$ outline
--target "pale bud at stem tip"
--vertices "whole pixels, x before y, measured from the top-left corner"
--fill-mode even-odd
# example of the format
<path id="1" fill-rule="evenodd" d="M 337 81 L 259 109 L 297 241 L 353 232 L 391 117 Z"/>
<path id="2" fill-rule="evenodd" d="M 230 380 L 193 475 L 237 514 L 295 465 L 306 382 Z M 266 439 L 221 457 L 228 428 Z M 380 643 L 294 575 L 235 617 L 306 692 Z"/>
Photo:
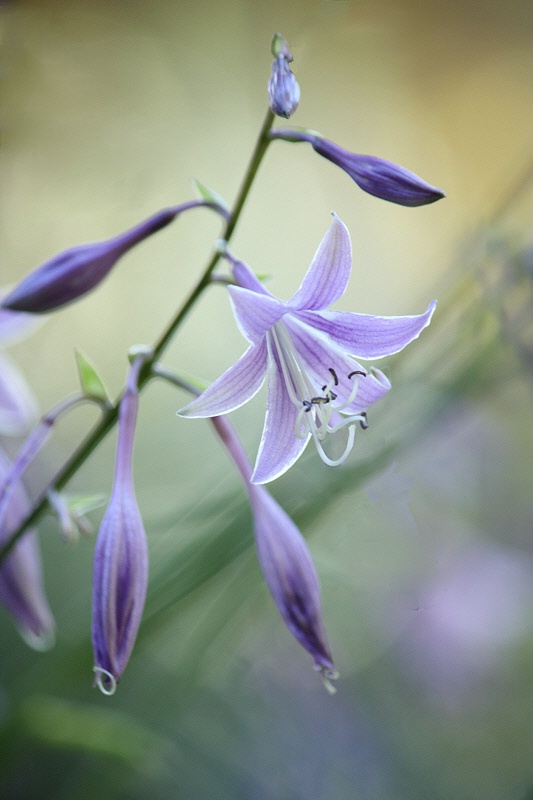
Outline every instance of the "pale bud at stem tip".
<path id="1" fill-rule="evenodd" d="M 300 88 L 296 79 L 289 66 L 293 59 L 286 40 L 279 34 L 275 34 L 272 43 L 272 52 L 274 59 L 268 86 L 269 101 L 271 110 L 278 116 L 288 118 L 297 110 L 300 99 Z"/>

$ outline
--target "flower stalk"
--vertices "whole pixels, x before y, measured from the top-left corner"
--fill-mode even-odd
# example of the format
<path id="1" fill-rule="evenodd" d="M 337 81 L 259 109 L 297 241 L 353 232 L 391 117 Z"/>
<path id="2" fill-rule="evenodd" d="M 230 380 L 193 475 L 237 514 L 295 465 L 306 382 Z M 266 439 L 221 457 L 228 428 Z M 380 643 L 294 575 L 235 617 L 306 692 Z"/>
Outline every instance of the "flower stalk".
<path id="1" fill-rule="evenodd" d="M 76 473 L 86 460 L 113 428 L 117 421 L 121 395 L 115 403 L 105 410 L 99 423 L 94 427 L 52 478 L 34 503 L 32 509 L 0 546 L 0 565 L 27 527 L 37 522 L 48 505 L 48 494 L 51 490 L 60 491 Z M 145 360 L 139 376 L 138 387 L 140 393 L 151 377 L 150 367 L 163 353 L 183 321 L 211 281 L 211 276 L 222 255 L 215 249 L 201 276 L 175 315 L 152 348 L 152 357 Z M 232 210 L 227 219 L 221 238 L 227 242 L 231 240 L 258 171 L 270 143 L 269 133 L 274 119 L 274 113 L 269 108 L 266 114 L 240 188 Z"/>

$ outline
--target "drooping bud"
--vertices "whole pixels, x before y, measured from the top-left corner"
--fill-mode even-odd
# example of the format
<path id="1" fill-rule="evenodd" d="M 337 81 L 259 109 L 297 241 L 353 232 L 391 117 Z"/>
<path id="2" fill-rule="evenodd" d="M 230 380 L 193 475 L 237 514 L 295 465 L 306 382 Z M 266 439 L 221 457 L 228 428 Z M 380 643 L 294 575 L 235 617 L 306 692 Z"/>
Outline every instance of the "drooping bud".
<path id="1" fill-rule="evenodd" d="M 352 153 L 310 131 L 287 130 L 270 131 L 270 137 L 274 139 L 282 139 L 293 142 L 308 141 L 315 151 L 345 171 L 364 191 L 381 199 L 405 206 L 415 207 L 430 204 L 446 196 L 444 191 L 428 183 L 414 173 L 392 162 L 377 157 Z"/>
<path id="2" fill-rule="evenodd" d="M 260 565 L 271 594 L 289 630 L 314 659 L 315 669 L 320 672 L 326 688 L 332 692 L 331 680 L 337 678 L 322 619 L 319 581 L 314 564 L 304 539 L 294 523 L 263 486 L 251 484 L 250 498 L 253 512 L 256 546 Z"/>
<path id="3" fill-rule="evenodd" d="M 332 694 L 335 690 L 330 682 L 338 677 L 331 655 L 322 618 L 319 582 L 315 567 L 305 541 L 295 524 L 263 486 L 250 483 L 252 470 L 242 446 L 232 426 L 224 416 L 211 418 L 212 423 L 235 463 L 243 479 L 249 495 L 254 519 L 254 533 L 259 562 L 269 590 L 288 629 L 297 640 L 313 657 L 315 668 L 320 673 L 326 689 Z"/>
<path id="4" fill-rule="evenodd" d="M 0 600 L 6 607 L 25 641 L 35 649 L 44 650 L 53 645 L 55 636 L 55 624 L 44 592 L 40 556 L 36 531 L 28 530 L 15 544 L 0 565 Z M 19 481 L 10 486 L 9 494 L 2 503 L 0 518 L 0 544 L 4 543 L 19 526 L 30 512 L 30 503 L 21 482 Z M 1 486 L 12 472 L 12 466 L 6 455 L 0 449 L 0 484 Z"/>
<path id="5" fill-rule="evenodd" d="M 272 41 L 272 52 L 274 59 L 268 86 L 270 109 L 277 115 L 288 119 L 297 109 L 300 98 L 300 87 L 289 66 L 293 59 L 287 41 L 279 34 L 275 34 Z"/>
<path id="6" fill-rule="evenodd" d="M 192 208 L 205 206 L 216 210 L 227 219 L 227 211 L 208 201 L 198 200 L 160 211 L 119 236 L 104 241 L 77 246 L 62 252 L 55 256 L 32 272 L 7 295 L 1 304 L 3 308 L 34 313 L 44 313 L 61 307 L 76 300 L 88 292 L 103 280 L 120 258 L 137 244 L 168 225 L 182 212 Z"/>
<path id="7" fill-rule="evenodd" d="M 136 359 L 130 371 L 126 388 L 120 404 L 117 451 L 113 489 L 109 504 L 102 520 L 95 549 L 93 580 L 93 612 L 92 635 L 95 663 L 95 682 L 104 694 L 113 694 L 130 657 L 141 621 L 146 596 L 148 573 L 148 553 L 145 532 L 135 495 L 132 470 L 133 445 L 138 407 L 138 382 L 139 372 L 144 360 L 142 356 Z"/>

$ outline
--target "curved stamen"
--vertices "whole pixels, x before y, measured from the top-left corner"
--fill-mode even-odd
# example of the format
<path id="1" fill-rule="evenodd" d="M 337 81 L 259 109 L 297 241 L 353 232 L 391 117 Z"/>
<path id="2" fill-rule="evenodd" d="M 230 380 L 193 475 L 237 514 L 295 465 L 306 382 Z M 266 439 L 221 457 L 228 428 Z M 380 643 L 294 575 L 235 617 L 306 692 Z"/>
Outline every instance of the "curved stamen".
<path id="1" fill-rule="evenodd" d="M 357 394 L 360 376 L 366 377 L 367 373 L 361 370 L 354 370 L 347 375 L 348 379 L 354 379 L 348 397 L 338 405 L 333 405 L 339 395 L 332 389 L 339 386 L 339 377 L 332 367 L 327 368 L 331 376 L 328 382 L 321 387 L 322 395 L 315 394 L 316 389 L 303 366 L 296 348 L 288 332 L 282 322 L 277 322 L 269 332 L 270 343 L 276 352 L 289 398 L 299 410 L 295 422 L 294 431 L 297 438 L 304 439 L 311 435 L 321 459 L 329 466 L 336 466 L 344 462 L 354 446 L 355 434 L 355 423 L 359 422 L 362 427 L 367 427 L 365 412 L 350 415 L 335 425 L 330 424 L 333 412 L 341 412 L 352 404 Z M 338 459 L 331 459 L 325 452 L 322 443 L 328 435 L 333 434 L 348 426 L 348 437 L 344 451 Z"/>

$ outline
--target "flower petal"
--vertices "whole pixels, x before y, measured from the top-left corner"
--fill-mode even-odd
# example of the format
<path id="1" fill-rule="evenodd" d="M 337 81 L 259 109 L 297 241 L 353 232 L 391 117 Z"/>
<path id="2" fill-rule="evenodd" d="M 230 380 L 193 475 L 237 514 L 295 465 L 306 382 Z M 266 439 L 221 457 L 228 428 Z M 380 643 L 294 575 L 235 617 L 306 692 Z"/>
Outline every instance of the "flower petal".
<path id="1" fill-rule="evenodd" d="M 282 301 L 269 295 L 259 294 L 248 289 L 234 286 L 229 286 L 228 288 L 236 321 L 243 335 L 250 343 L 255 344 L 261 341 L 265 334 L 283 315 L 287 309 L 286 304 Z"/>
<path id="2" fill-rule="evenodd" d="M 43 319 L 38 318 L 33 314 L 11 311 L 0 308 L 0 343 L 2 347 L 7 347 L 25 338 L 30 335 L 39 327 L 43 324 Z M 0 298 L 4 296 L 5 290 L 0 290 Z"/>
<path id="3" fill-rule="evenodd" d="M 267 368 L 267 350 L 265 342 L 249 348 L 238 361 L 234 364 L 219 378 L 215 381 L 197 398 L 178 411 L 178 416 L 203 418 L 216 416 L 232 411 L 241 406 L 253 397 L 259 390 L 263 384 Z"/>
<path id="4" fill-rule="evenodd" d="M 319 392 L 321 386 L 329 381 L 331 377 L 330 369 L 333 369 L 338 381 L 334 388 L 338 398 L 336 406 L 348 399 L 352 390 L 354 377 L 347 377 L 355 371 L 365 372 L 366 376 L 361 375 L 358 380 L 358 388 L 352 403 L 344 410 L 348 413 L 356 413 L 366 409 L 386 394 L 392 386 L 382 371 L 376 370 L 376 376 L 365 369 L 353 359 L 349 357 L 338 348 L 332 345 L 320 334 L 302 323 L 297 319 L 292 318 L 285 321 L 304 368 Z"/>
<path id="5" fill-rule="evenodd" d="M 310 437 L 298 438 L 295 433 L 295 426 L 298 413 L 298 409 L 290 399 L 286 389 L 280 365 L 275 354 L 269 346 L 268 359 L 268 387 L 267 408 L 263 433 L 251 482 L 255 484 L 260 484 L 268 482 L 280 476 L 292 466 L 304 450 Z"/>
<path id="6" fill-rule="evenodd" d="M 22 374 L 7 355 L 0 352 L 0 435 L 19 436 L 27 434 L 29 430 L 37 421 L 38 413 L 37 403 L 31 390 Z"/>
<path id="7" fill-rule="evenodd" d="M 300 287 L 289 302 L 290 308 L 310 310 L 324 309 L 343 295 L 347 285 L 351 269 L 351 245 L 350 238 L 347 228 L 334 212 L 332 222 L 327 232 L 322 240 Z"/>
<path id="8" fill-rule="evenodd" d="M 251 290 L 257 293 L 272 296 L 248 265 L 241 261 L 235 260 L 229 253 L 225 256 L 232 264 L 232 271 L 235 280 L 240 287 Z"/>
<path id="9" fill-rule="evenodd" d="M 436 301 L 432 301 L 425 312 L 420 315 L 397 316 L 385 317 L 347 312 L 324 311 L 316 312 L 297 311 L 297 318 L 329 337 L 336 345 L 351 355 L 365 359 L 373 359 L 387 356 L 402 350 L 405 346 L 418 337 L 422 330 L 428 326 L 436 306 Z"/>

